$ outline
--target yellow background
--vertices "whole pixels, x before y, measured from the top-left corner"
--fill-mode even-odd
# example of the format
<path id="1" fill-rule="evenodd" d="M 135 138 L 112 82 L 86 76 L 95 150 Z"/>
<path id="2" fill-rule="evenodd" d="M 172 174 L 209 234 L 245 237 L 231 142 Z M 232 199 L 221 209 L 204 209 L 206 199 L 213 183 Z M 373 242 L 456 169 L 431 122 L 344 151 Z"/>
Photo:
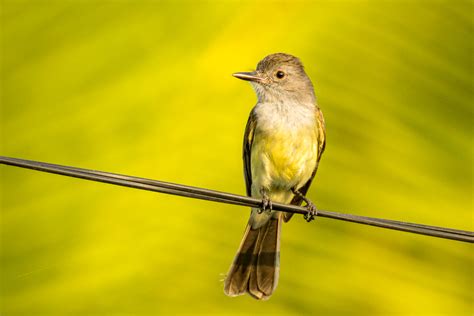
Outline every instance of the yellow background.
<path id="1" fill-rule="evenodd" d="M 199 1 L 2 1 L 1 6 L 1 118 L 3 155 L 128 174 L 244 194 L 241 154 L 242 136 L 249 111 L 257 99 L 248 84 L 231 77 L 231 72 L 251 70 L 264 55 L 280 51 L 300 56 L 311 78 L 327 122 L 327 147 L 309 196 L 321 209 L 473 230 L 472 196 L 473 50 L 473 6 L 471 1 L 281 1 L 273 2 Z M 2 166 L 1 255 L 1 315 L 235 314 L 473 315 L 473 247 L 468 244 L 319 218 L 309 225 L 299 216 L 283 227 L 280 284 L 270 301 L 259 302 L 247 297 L 232 298 L 224 297 L 222 280 L 236 252 L 249 212 L 246 208 L 170 196 Z"/>

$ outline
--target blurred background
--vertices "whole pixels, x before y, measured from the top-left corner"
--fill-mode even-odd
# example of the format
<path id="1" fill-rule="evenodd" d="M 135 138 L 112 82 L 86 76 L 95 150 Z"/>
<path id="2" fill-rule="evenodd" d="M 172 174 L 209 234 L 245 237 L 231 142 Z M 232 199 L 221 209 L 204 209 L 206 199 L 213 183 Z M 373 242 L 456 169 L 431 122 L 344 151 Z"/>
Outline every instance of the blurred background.
<path id="1" fill-rule="evenodd" d="M 249 84 L 231 77 L 232 72 L 251 70 L 267 53 L 286 52 L 301 57 L 312 80 L 327 123 L 327 147 L 309 195 L 320 209 L 473 230 L 473 136 L 473 3 L 469 1 L 222 1 L 1 1 L 1 99 L 2 155 L 121 173 L 245 194 L 240 148 L 247 117 L 257 99 Z M 239 244 L 249 213 L 247 208 L 163 195 L 9 167 L 2 165 L 1 252 L 1 315 L 234 314 L 473 315 L 473 247 L 469 244 L 319 218 L 309 225 L 299 216 L 283 226 L 280 283 L 270 301 L 259 302 L 247 297 L 229 298 L 224 295 L 222 282 Z"/>

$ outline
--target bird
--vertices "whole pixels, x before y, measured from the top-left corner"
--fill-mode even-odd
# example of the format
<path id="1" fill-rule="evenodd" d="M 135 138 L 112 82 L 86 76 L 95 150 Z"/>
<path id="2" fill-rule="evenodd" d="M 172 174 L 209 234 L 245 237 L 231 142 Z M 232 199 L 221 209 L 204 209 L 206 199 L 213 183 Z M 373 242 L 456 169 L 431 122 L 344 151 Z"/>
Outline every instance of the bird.
<path id="1" fill-rule="evenodd" d="M 224 294 L 232 297 L 248 293 L 252 297 L 259 300 L 268 300 L 279 283 L 280 239 L 282 222 L 288 222 L 293 214 L 272 210 L 272 202 L 300 205 L 304 202 L 308 212 L 304 216 L 307 221 L 311 221 L 317 213 L 317 207 L 305 196 L 315 176 L 326 142 L 326 134 L 324 117 L 317 103 L 312 82 L 306 73 L 300 58 L 284 53 L 276 53 L 267 56 L 258 63 L 255 71 L 233 73 L 234 77 L 250 82 L 256 93 L 258 101 L 251 111 L 244 134 L 243 149 L 244 175 L 247 195 L 262 200 L 260 208 L 252 208 L 250 217 L 238 250 L 224 281 Z"/>

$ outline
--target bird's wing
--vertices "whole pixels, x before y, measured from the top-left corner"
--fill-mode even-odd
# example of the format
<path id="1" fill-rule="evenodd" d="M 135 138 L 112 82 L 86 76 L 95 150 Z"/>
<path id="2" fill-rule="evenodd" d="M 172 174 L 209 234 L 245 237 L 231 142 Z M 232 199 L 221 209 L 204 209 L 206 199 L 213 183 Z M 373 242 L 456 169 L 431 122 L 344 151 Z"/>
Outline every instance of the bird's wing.
<path id="1" fill-rule="evenodd" d="M 321 110 L 317 106 L 316 110 L 317 130 L 318 139 L 317 137 L 318 147 L 318 152 L 316 164 L 311 176 L 309 180 L 300 188 L 298 190 L 301 194 L 306 195 L 307 192 L 317 171 L 318 165 L 325 148 L 326 140 L 325 121 Z M 291 204 L 296 205 L 301 205 L 302 201 L 302 197 L 296 196 L 292 199 Z M 284 220 L 286 222 L 290 220 L 293 214 L 294 213 L 285 213 Z"/>
<path id="2" fill-rule="evenodd" d="M 251 162 L 251 149 L 253 142 L 254 135 L 256 124 L 256 116 L 253 110 L 252 110 L 249 116 L 245 131 L 243 145 L 243 153 L 244 171 L 244 175 L 246 184 L 246 188 L 247 196 L 251 196 L 252 185 Z"/>

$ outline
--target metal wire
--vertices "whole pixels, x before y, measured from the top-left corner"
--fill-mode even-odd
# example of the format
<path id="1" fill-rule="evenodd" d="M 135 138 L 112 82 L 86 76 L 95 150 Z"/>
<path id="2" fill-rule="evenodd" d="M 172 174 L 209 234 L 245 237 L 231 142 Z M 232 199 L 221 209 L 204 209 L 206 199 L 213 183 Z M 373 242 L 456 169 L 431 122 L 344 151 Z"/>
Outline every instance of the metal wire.
<path id="1" fill-rule="evenodd" d="M 260 207 L 261 200 L 250 197 L 212 190 L 161 181 L 106 172 L 60 165 L 28 160 L 16 158 L 0 156 L 0 163 L 34 170 L 95 181 L 139 189 L 187 197 L 223 203 L 253 207 Z M 448 228 L 384 219 L 334 212 L 322 210 L 318 210 L 318 216 L 396 230 L 442 238 L 474 243 L 474 232 Z M 282 211 L 300 214 L 307 214 L 306 208 L 299 206 L 276 203 L 272 204 L 274 210 Z"/>

